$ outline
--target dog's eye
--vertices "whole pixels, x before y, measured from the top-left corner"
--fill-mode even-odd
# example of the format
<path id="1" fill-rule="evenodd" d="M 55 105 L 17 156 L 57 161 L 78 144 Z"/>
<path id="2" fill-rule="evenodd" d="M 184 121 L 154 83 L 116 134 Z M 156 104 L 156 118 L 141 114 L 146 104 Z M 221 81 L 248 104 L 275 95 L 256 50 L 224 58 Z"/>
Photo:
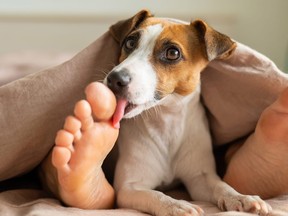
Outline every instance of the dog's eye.
<path id="1" fill-rule="evenodd" d="M 131 50 L 135 49 L 137 42 L 137 38 L 132 36 L 130 37 L 128 37 L 125 42 L 124 45 L 125 50 L 128 51 L 133 51 Z"/>
<path id="2" fill-rule="evenodd" d="M 177 48 L 173 47 L 171 48 L 169 48 L 166 50 L 165 57 L 167 60 L 172 61 L 178 60 L 181 56 L 181 54 L 179 50 Z"/>

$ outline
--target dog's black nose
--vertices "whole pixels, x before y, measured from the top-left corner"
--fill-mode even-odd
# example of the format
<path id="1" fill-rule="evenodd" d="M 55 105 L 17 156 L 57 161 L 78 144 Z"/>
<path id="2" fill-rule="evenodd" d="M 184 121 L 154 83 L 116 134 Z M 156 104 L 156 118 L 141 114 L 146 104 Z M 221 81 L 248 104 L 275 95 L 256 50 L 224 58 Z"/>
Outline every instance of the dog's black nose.
<path id="1" fill-rule="evenodd" d="M 110 72 L 110 73 L 107 78 L 107 86 L 116 94 L 123 94 L 126 90 L 128 85 L 131 81 L 132 80 L 130 75 L 127 70 L 123 70 L 119 71 L 114 71 Z"/>

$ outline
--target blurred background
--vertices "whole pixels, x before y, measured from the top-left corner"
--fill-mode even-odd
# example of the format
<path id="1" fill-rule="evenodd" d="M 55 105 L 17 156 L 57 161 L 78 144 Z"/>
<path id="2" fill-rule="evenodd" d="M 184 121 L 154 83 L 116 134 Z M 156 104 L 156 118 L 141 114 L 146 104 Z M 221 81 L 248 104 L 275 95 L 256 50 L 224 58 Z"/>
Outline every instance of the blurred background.
<path id="1" fill-rule="evenodd" d="M 18 61 L 25 61 L 25 58 L 31 59 L 31 53 L 42 53 L 45 62 L 50 56 L 52 60 L 56 56 L 61 61 L 78 52 L 90 44 L 107 30 L 109 26 L 119 20 L 127 18 L 144 8 L 148 9 L 157 16 L 178 18 L 186 21 L 190 21 L 196 18 L 200 18 L 206 21 L 216 29 L 249 46 L 264 54 L 273 60 L 281 70 L 288 72 L 288 0 L 225 0 L 156 0 L 147 0 L 143 1 L 137 0 L 45 0 L 0 0 L 0 58 L 2 55 L 2 65 L 14 56 L 18 53 Z M 41 57 L 39 60 L 34 58 L 34 62 L 41 61 Z"/>

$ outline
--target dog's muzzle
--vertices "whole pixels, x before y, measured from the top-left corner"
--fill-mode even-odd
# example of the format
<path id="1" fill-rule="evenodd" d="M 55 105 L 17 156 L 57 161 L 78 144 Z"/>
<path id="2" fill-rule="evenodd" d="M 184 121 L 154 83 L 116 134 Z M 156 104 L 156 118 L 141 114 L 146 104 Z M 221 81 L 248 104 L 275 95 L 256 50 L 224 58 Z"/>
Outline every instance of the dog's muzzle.
<path id="1" fill-rule="evenodd" d="M 128 85 L 131 83 L 132 79 L 130 75 L 126 69 L 124 69 L 117 71 L 115 70 L 110 72 L 107 78 L 107 85 L 116 96 L 118 98 L 123 98 L 127 97 L 128 89 Z"/>

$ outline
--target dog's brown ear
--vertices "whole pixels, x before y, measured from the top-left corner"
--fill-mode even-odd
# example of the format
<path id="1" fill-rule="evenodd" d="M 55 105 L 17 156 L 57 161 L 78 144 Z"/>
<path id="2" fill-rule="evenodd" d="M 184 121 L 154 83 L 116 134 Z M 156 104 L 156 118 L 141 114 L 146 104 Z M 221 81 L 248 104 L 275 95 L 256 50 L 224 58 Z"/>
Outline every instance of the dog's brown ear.
<path id="1" fill-rule="evenodd" d="M 236 43 L 231 40 L 230 37 L 218 32 L 206 24 L 204 21 L 200 20 L 196 20 L 190 24 L 192 26 L 196 29 L 199 34 L 200 40 L 204 42 L 206 47 L 207 59 L 210 61 L 217 58 L 220 59 L 224 59 L 229 57 L 234 51 L 236 47 Z"/>
<path id="2" fill-rule="evenodd" d="M 124 39 L 131 31 L 135 29 L 147 18 L 152 16 L 150 12 L 146 10 L 142 10 L 132 17 L 126 20 L 123 20 L 118 22 L 110 27 L 110 32 L 116 41 L 120 43 L 121 44 Z"/>

